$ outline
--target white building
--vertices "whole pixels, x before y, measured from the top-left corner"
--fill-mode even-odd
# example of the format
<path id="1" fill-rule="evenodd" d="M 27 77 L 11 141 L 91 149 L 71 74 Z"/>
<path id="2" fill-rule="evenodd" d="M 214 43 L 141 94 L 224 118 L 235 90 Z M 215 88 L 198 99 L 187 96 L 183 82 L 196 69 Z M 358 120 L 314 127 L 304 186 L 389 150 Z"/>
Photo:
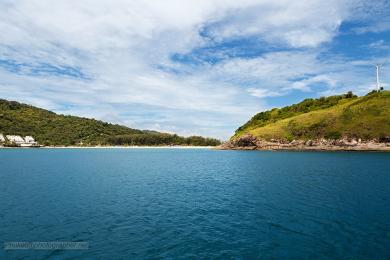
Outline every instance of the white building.
<path id="1" fill-rule="evenodd" d="M 25 141 L 21 136 L 15 135 L 6 135 L 7 140 L 11 142 L 19 145 L 23 143 L 25 143 Z"/>
<path id="2" fill-rule="evenodd" d="M 7 141 L 16 145 L 16 146 L 23 147 L 39 147 L 38 143 L 35 140 L 32 136 L 25 136 L 24 138 L 18 135 L 8 135 L 4 136 L 6 137 L 5 139 L 3 135 L 0 135 L 3 137 L 4 141 L 9 140 Z M 0 140 L 1 142 L 1 137 Z"/>
<path id="3" fill-rule="evenodd" d="M 37 144 L 37 143 L 32 136 L 25 136 L 24 140 L 26 142 L 24 143 L 31 144 Z"/>
<path id="4" fill-rule="evenodd" d="M 0 142 L 5 142 L 5 139 L 3 135 L 4 134 L 0 134 Z"/>

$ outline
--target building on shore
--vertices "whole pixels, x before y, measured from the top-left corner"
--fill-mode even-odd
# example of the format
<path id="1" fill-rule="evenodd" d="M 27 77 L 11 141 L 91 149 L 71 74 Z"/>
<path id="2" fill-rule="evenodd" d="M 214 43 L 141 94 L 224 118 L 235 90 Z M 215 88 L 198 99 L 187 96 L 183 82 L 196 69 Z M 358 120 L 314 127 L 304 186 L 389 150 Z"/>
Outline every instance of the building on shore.
<path id="1" fill-rule="evenodd" d="M 4 135 L 0 133 L 0 142 L 5 142 L 5 140 Z"/>
<path id="2" fill-rule="evenodd" d="M 39 146 L 38 144 L 32 136 L 25 136 L 24 138 L 18 135 L 6 135 L 4 142 L 8 141 L 8 142 L 20 147 L 35 147 Z"/>
<path id="3" fill-rule="evenodd" d="M 6 137 L 8 141 L 17 145 L 20 145 L 26 142 L 24 140 L 21 136 L 17 135 L 6 135 Z"/>
<path id="4" fill-rule="evenodd" d="M 36 145 L 37 143 L 33 137 L 31 136 L 25 136 L 25 137 L 24 139 L 26 144 L 29 144 Z"/>

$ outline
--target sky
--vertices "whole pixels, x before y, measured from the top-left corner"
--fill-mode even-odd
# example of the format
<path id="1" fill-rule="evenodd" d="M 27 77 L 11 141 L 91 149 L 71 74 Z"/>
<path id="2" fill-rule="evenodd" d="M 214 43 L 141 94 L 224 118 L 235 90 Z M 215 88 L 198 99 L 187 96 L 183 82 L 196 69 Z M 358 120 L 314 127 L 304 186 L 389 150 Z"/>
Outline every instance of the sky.
<path id="1" fill-rule="evenodd" d="M 81 0 L 77 1 L 57 0 L 0 0 L 0 98 L 27 103 L 60 113 L 94 118 L 135 128 L 189 135 L 202 135 L 226 140 L 240 126 L 258 112 L 299 102 L 304 99 L 345 93 L 350 90 L 361 96 L 375 88 L 375 64 L 384 63 L 381 73 L 382 86 L 388 90 L 390 85 L 390 0 L 299 0 L 167 0 L 161 1 L 131 0 Z"/>

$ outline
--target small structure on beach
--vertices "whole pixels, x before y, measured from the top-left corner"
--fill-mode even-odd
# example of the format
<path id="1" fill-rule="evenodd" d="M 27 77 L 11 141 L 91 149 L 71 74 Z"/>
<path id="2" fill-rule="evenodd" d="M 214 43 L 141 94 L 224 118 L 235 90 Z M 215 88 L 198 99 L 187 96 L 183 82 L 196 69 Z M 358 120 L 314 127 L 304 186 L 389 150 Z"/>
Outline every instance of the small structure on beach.
<path id="1" fill-rule="evenodd" d="M 0 142 L 5 142 L 5 140 L 4 135 L 0 133 Z"/>
<path id="2" fill-rule="evenodd" d="M 5 139 L 3 135 L 4 142 L 8 142 L 15 146 L 24 147 L 38 147 L 39 145 L 32 136 L 25 136 L 24 138 L 18 135 L 6 135 L 6 137 Z"/>
<path id="3" fill-rule="evenodd" d="M 37 142 L 35 140 L 32 136 L 25 136 L 24 141 L 25 139 L 25 144 L 28 144 L 37 145 Z"/>
<path id="4" fill-rule="evenodd" d="M 20 145 L 26 142 L 24 140 L 21 136 L 17 135 L 6 135 L 6 137 L 8 141 L 17 145 Z"/>

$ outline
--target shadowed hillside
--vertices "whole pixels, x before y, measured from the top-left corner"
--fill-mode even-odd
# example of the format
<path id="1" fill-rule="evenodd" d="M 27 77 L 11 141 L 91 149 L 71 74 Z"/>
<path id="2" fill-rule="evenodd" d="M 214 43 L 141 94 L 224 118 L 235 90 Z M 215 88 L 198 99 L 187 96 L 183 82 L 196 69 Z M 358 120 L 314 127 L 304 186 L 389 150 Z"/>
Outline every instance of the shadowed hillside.
<path id="1" fill-rule="evenodd" d="M 155 131 L 139 130 L 119 125 L 103 122 L 98 120 L 66 115 L 59 115 L 50 111 L 21 103 L 0 99 L 0 133 L 13 135 L 32 136 L 41 144 L 48 145 L 147 145 L 183 145 L 206 146 L 214 146 L 220 144 L 219 140 L 195 136 L 185 138 L 177 135 L 157 132 Z"/>

